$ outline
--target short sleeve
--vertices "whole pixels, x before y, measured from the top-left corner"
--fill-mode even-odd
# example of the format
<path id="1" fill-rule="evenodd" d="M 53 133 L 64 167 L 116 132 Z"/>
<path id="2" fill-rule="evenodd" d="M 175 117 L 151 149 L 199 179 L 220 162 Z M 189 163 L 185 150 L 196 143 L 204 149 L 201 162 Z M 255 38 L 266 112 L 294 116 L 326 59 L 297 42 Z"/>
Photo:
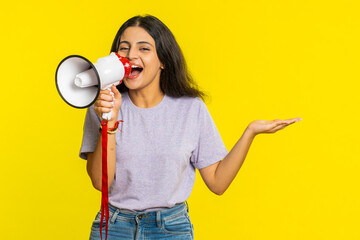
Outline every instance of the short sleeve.
<path id="1" fill-rule="evenodd" d="M 87 160 L 87 153 L 90 152 L 94 152 L 100 132 L 99 134 L 99 128 L 101 121 L 97 114 L 96 113 L 92 104 L 87 110 L 83 129 L 83 133 L 82 144 L 80 150 L 80 155 L 79 153 L 80 158 Z"/>
<path id="2" fill-rule="evenodd" d="M 199 169 L 204 168 L 222 160 L 228 153 L 228 152 L 215 125 L 215 124 L 204 102 L 200 100 L 200 104 L 198 120 L 199 134 L 198 139 L 198 143 L 196 148 L 193 152 L 191 157 L 191 161 L 195 168 Z"/>

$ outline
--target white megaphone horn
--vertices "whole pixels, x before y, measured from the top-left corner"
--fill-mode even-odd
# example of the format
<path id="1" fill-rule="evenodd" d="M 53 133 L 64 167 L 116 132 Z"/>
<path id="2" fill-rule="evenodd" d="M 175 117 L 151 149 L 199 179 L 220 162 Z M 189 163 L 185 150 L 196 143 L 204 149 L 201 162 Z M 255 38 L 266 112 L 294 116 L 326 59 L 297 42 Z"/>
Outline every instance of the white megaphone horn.
<path id="1" fill-rule="evenodd" d="M 86 108 L 92 105 L 96 100 L 101 90 L 109 89 L 113 84 L 117 85 L 121 83 L 124 78 L 128 77 L 131 72 L 131 63 L 124 57 L 119 56 L 117 53 L 113 52 L 108 56 L 99 58 L 96 63 L 92 63 L 87 59 L 78 55 L 72 55 L 65 58 L 61 61 L 57 68 L 55 77 L 57 90 L 64 101 L 71 106 L 77 108 Z M 101 117 L 105 120 L 110 120 L 112 112 L 108 113 L 104 113 Z"/>

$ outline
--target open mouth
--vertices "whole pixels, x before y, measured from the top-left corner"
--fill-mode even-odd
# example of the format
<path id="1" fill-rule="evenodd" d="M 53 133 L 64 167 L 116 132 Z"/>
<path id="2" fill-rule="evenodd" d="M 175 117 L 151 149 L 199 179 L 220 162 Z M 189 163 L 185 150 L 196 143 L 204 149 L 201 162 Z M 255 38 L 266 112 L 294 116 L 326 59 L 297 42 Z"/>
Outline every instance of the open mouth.
<path id="1" fill-rule="evenodd" d="M 131 72 L 129 76 L 129 77 L 133 77 L 138 75 L 142 72 L 143 68 L 135 65 L 132 65 Z"/>

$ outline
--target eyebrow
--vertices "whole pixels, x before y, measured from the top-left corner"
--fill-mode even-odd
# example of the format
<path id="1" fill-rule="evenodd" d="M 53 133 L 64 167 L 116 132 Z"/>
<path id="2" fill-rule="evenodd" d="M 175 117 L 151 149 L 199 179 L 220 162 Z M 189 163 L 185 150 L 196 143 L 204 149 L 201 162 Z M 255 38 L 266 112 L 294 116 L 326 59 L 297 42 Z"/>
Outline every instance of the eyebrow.
<path id="1" fill-rule="evenodd" d="M 147 44 L 153 47 L 154 46 L 150 43 L 145 41 L 140 41 L 135 44 Z M 121 41 L 119 44 L 119 45 L 123 43 L 125 43 L 129 45 L 132 45 L 127 41 Z"/>

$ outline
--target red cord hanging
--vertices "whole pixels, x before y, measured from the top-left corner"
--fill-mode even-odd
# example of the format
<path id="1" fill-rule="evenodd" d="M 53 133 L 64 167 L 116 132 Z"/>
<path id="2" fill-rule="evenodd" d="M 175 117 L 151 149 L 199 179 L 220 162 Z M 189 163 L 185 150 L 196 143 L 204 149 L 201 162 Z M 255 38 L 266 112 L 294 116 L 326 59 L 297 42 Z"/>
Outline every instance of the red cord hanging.
<path id="1" fill-rule="evenodd" d="M 102 130 L 102 190 L 101 211 L 100 232 L 101 240 L 102 240 L 102 228 L 104 216 L 105 214 L 105 223 L 106 221 L 105 230 L 105 240 L 107 240 L 108 230 L 109 209 L 108 202 L 108 183 L 107 162 L 107 146 L 108 138 L 107 134 L 108 126 L 108 121 L 104 120 L 101 122 Z"/>

